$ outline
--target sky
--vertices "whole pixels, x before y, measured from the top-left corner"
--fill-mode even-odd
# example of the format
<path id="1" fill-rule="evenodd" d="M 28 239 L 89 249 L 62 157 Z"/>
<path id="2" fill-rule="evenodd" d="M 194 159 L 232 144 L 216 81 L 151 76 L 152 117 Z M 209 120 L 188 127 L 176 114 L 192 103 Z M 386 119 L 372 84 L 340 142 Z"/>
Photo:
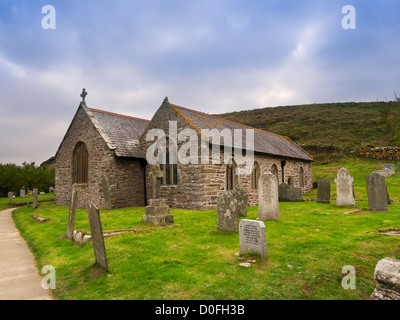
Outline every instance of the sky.
<path id="1" fill-rule="evenodd" d="M 212 114 L 277 106 L 356 101 L 389 101 L 395 99 L 394 90 L 400 97 L 400 0 L 134 0 L 0 0 L 0 163 L 43 162 L 55 154 L 81 101 L 80 95 L 84 87 L 88 93 L 86 100 L 88 107 L 149 119 L 167 96 L 172 103 Z M 53 6 L 55 14 L 47 10 L 42 11 L 46 5 Z M 355 9 L 351 12 L 343 9 L 347 4 Z"/>

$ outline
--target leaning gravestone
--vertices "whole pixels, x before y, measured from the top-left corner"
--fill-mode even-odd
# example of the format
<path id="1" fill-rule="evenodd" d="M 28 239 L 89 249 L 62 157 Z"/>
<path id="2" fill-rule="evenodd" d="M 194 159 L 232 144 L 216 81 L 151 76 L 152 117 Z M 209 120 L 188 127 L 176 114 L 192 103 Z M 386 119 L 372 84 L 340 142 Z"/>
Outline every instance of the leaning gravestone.
<path id="1" fill-rule="evenodd" d="M 113 209 L 112 208 L 110 194 L 109 183 L 106 177 L 103 174 L 102 179 L 102 185 L 104 201 L 104 209 L 109 210 Z"/>
<path id="2" fill-rule="evenodd" d="M 237 205 L 238 215 L 246 217 L 247 216 L 247 212 L 248 196 L 245 190 L 242 185 L 238 185 L 232 192 L 237 201 Z"/>
<path id="3" fill-rule="evenodd" d="M 285 183 L 283 183 L 278 186 L 278 190 L 279 200 L 281 202 L 301 202 L 303 201 L 302 196 L 302 192 L 301 188 L 296 188 L 298 187 L 291 186 Z"/>
<path id="4" fill-rule="evenodd" d="M 279 204 L 278 183 L 277 179 L 273 173 L 264 173 L 260 178 L 259 186 L 258 191 L 258 201 L 259 203 L 258 216 L 260 220 L 279 220 Z"/>
<path id="5" fill-rule="evenodd" d="M 337 187 L 337 191 L 336 206 L 354 206 L 355 204 L 354 191 L 353 186 L 353 182 L 354 178 L 350 175 L 349 171 L 345 168 L 341 168 L 338 172 L 337 176 L 335 178 L 335 182 Z"/>
<path id="6" fill-rule="evenodd" d="M 90 228 L 95 258 L 96 262 L 104 269 L 108 271 L 109 270 L 108 265 L 105 246 L 100 217 L 99 210 L 95 205 L 90 202 L 87 209 Z"/>
<path id="7" fill-rule="evenodd" d="M 220 194 L 218 199 L 217 206 L 217 226 L 218 230 L 238 232 L 238 219 L 239 215 L 238 208 L 238 202 L 234 195 L 231 191 L 225 191 Z"/>
<path id="8" fill-rule="evenodd" d="M 71 240 L 73 237 L 74 228 L 75 220 L 75 216 L 77 197 L 76 184 L 73 184 L 72 189 L 71 199 L 69 211 L 68 225 L 67 230 L 67 239 Z"/>
<path id="9" fill-rule="evenodd" d="M 373 172 L 366 178 L 367 188 L 368 199 L 369 207 L 370 211 L 388 211 L 388 204 L 390 200 L 388 198 L 388 192 L 384 177 L 377 173 Z"/>
<path id="10" fill-rule="evenodd" d="M 240 250 L 240 254 L 247 253 L 256 253 L 260 255 L 262 260 L 267 258 L 266 228 L 264 222 L 252 220 L 242 219 L 239 226 Z"/>
<path id="11" fill-rule="evenodd" d="M 23 187 L 20 191 L 20 197 L 25 197 L 26 195 L 25 189 Z"/>
<path id="12" fill-rule="evenodd" d="M 8 196 L 10 203 L 9 202 L 10 206 L 15 206 L 14 197 L 14 193 L 12 192 L 8 192 Z"/>
<path id="13" fill-rule="evenodd" d="M 320 179 L 318 182 L 317 198 L 317 202 L 320 203 L 330 203 L 331 183 L 331 181 L 326 179 Z"/>
<path id="14" fill-rule="evenodd" d="M 35 209 L 38 207 L 38 189 L 34 188 L 36 189 L 33 189 L 32 193 L 33 197 L 32 208 Z"/>

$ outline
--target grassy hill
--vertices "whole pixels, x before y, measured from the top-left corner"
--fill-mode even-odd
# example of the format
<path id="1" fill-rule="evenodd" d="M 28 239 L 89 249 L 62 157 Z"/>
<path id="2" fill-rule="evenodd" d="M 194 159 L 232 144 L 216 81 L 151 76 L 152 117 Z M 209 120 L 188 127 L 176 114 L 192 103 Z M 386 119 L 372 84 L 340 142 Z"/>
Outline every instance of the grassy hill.
<path id="1" fill-rule="evenodd" d="M 362 102 L 352 103 L 337 103 L 304 105 L 257 109 L 223 114 L 217 116 L 250 126 L 286 136 L 318 157 L 324 154 L 341 153 L 356 149 L 362 146 L 395 146 L 395 128 L 400 118 L 400 102 Z"/>

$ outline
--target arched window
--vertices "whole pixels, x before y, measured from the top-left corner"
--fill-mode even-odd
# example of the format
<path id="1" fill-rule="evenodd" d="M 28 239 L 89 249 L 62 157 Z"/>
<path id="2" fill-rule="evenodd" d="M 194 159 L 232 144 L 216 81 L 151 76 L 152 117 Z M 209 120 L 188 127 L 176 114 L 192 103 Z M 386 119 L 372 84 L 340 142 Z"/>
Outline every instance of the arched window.
<path id="1" fill-rule="evenodd" d="M 257 190 L 258 188 L 259 179 L 260 175 L 260 168 L 258 163 L 256 162 L 254 162 L 252 174 L 251 183 L 251 187 L 253 190 Z"/>
<path id="2" fill-rule="evenodd" d="M 236 173 L 236 170 L 237 166 L 234 160 L 232 160 L 232 164 L 228 164 L 226 168 L 226 190 L 232 190 L 236 187 L 238 180 Z"/>
<path id="3" fill-rule="evenodd" d="M 276 164 L 273 164 L 271 168 L 271 174 L 272 172 L 275 176 L 278 182 L 279 185 L 279 175 L 278 168 Z"/>
<path id="4" fill-rule="evenodd" d="M 300 188 L 304 188 L 305 183 L 304 182 L 304 171 L 303 167 L 300 167 L 299 172 L 299 186 Z"/>
<path id="5" fill-rule="evenodd" d="M 73 183 L 87 183 L 88 181 L 88 153 L 86 145 L 82 142 L 81 142 L 76 145 L 76 146 L 73 152 Z"/>
<path id="6" fill-rule="evenodd" d="M 159 154 L 159 160 L 160 168 L 164 173 L 164 177 L 161 182 L 162 185 L 178 185 L 178 176 L 177 153 L 176 148 L 173 144 L 172 148 L 169 144 L 169 140 L 167 137 L 165 144 L 163 143 L 161 148 L 158 150 L 162 150 Z"/>
<path id="7" fill-rule="evenodd" d="M 293 179 L 290 175 L 290 177 L 288 177 L 288 179 L 287 183 L 289 186 L 293 186 Z"/>

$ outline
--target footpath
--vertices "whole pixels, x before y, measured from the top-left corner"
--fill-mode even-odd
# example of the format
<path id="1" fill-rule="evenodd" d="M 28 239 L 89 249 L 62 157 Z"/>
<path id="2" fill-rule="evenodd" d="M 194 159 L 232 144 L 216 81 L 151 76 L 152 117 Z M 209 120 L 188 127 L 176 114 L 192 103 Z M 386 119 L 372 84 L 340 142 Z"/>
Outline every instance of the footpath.
<path id="1" fill-rule="evenodd" d="M 11 216 L 13 208 L 0 211 L 0 300 L 52 300 L 50 290 L 46 290 L 42 288 L 42 279 L 36 267 L 36 263 L 32 254 L 27 245 L 20 235 Z"/>

